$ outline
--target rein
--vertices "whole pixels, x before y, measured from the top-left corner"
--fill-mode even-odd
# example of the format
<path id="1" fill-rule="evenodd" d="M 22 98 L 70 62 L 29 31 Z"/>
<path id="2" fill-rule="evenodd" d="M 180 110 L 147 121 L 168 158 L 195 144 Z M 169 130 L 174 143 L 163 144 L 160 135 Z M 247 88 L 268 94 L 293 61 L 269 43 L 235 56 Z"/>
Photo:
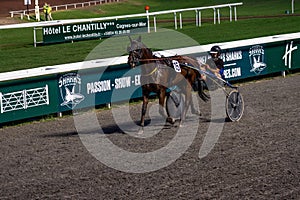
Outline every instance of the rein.
<path id="1" fill-rule="evenodd" d="M 158 69 L 156 66 L 151 72 L 145 75 L 141 75 L 144 76 L 149 76 L 156 72 Z"/>
<path id="2" fill-rule="evenodd" d="M 170 59 L 169 57 L 164 57 L 162 58 L 155 58 L 143 59 L 139 59 L 139 61 L 159 61 L 163 60 Z M 178 56 L 176 57 L 172 57 L 172 59 L 180 58 L 182 57 Z"/>

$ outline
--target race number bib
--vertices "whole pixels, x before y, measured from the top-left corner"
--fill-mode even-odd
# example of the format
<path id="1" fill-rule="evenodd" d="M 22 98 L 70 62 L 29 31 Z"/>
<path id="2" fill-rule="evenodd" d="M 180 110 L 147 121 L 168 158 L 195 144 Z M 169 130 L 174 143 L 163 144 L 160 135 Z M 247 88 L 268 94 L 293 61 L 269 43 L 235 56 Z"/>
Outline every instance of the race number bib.
<path id="1" fill-rule="evenodd" d="M 181 71 L 180 65 L 178 61 L 176 60 L 172 60 L 172 63 L 174 68 L 176 72 L 180 73 Z"/>

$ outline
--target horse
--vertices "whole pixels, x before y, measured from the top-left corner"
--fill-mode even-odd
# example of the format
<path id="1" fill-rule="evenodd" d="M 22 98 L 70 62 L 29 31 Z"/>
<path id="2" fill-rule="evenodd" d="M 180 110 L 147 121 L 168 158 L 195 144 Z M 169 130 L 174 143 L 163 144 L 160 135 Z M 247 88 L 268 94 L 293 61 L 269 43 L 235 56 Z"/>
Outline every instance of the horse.
<path id="1" fill-rule="evenodd" d="M 150 93 L 154 92 L 158 95 L 159 101 L 159 112 L 162 116 L 166 116 L 164 105 L 166 96 L 167 88 L 175 86 L 180 88 L 180 90 L 185 96 L 184 108 L 180 118 L 180 127 L 184 120 L 192 98 L 192 88 L 197 87 L 198 93 L 202 100 L 207 101 L 209 97 L 203 92 L 203 87 L 201 84 L 201 74 L 193 67 L 200 67 L 198 61 L 188 56 L 181 56 L 159 57 L 154 55 L 151 49 L 141 42 L 141 36 L 139 36 L 137 40 L 133 40 L 129 35 L 130 44 L 127 49 L 129 54 L 128 59 L 128 63 L 131 68 L 139 66 L 141 67 L 141 78 L 143 102 L 140 124 L 142 128 L 144 127 L 145 117 Z M 173 67 L 180 67 L 180 73 L 175 71 Z M 192 113 L 196 112 L 193 106 L 191 105 Z M 172 119 L 171 123 L 175 123 Z M 167 115 L 167 122 L 169 118 Z"/>

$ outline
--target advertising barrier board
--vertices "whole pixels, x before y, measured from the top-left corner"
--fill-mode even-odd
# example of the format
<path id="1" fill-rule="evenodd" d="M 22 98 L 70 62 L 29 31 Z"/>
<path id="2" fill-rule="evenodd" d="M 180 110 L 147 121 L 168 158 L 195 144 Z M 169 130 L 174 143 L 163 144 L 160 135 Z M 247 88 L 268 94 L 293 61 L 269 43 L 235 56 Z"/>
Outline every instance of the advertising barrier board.
<path id="1" fill-rule="evenodd" d="M 132 69 L 126 63 L 126 55 L 123 63 L 117 64 L 110 66 L 101 66 L 78 71 L 74 70 L 67 70 L 64 72 L 28 77 L 20 79 L 14 79 L 0 82 L 0 123 L 35 117 L 79 108 L 93 107 L 99 105 L 104 105 L 112 102 L 127 101 L 134 98 L 139 98 L 142 96 L 140 76 L 140 71 L 139 67 Z M 256 44 L 229 48 L 223 48 L 221 56 L 224 61 L 225 68 L 224 73 L 226 80 L 230 81 L 235 80 L 240 80 L 253 77 L 263 76 L 284 71 L 300 69 L 300 39 L 296 38 L 276 42 Z M 209 56 L 209 52 L 187 52 L 183 55 L 189 55 L 195 57 L 200 63 L 205 63 Z"/>
<path id="2" fill-rule="evenodd" d="M 127 64 L 116 66 L 108 66 L 105 70 L 96 68 L 95 69 L 83 70 L 71 72 L 67 72 L 63 74 L 58 74 L 58 88 L 59 94 L 58 96 L 59 102 L 58 106 L 60 111 L 64 111 L 73 109 L 89 107 L 93 107 L 97 105 L 104 105 L 108 103 L 124 101 L 135 98 L 138 98 L 142 96 L 140 78 L 140 69 L 138 68 L 129 71 L 129 68 Z"/>
<path id="3" fill-rule="evenodd" d="M 131 34 L 135 31 L 140 31 L 147 32 L 147 21 L 146 17 L 141 19 L 119 20 L 115 20 L 99 22 L 91 22 L 74 24 L 70 24 L 51 26 L 47 26 L 43 27 L 42 31 L 43 39 L 43 43 L 47 44 L 50 43 L 57 43 L 74 41 L 83 40 L 105 38 L 117 35 Z"/>
<path id="4" fill-rule="evenodd" d="M 39 77 L 21 80 L 19 80 L 3 83 L 0 84 L 0 123 L 13 121 L 45 115 L 54 113 L 58 112 L 58 102 L 56 86 L 55 80 L 55 76 L 42 76 L 44 77 Z"/>
<path id="5" fill-rule="evenodd" d="M 257 44 L 249 46 L 245 46 L 236 48 L 224 49 L 220 57 L 223 59 L 225 68 L 224 73 L 225 78 L 229 81 L 234 80 L 239 80 L 258 76 L 262 75 L 266 75 L 278 72 L 292 70 L 300 68 L 300 42 L 299 38 L 294 40 L 289 40 L 280 42 L 272 43 L 267 43 Z M 206 60 L 210 57 L 208 52 L 202 53 L 190 54 L 194 57 L 201 63 L 206 63 Z"/>

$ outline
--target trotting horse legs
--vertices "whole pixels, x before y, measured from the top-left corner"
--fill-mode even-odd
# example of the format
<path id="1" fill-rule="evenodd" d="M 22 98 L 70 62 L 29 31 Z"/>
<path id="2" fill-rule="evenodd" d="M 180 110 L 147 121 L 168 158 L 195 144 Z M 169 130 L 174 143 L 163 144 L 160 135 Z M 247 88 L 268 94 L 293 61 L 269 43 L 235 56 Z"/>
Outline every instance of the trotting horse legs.
<path id="1" fill-rule="evenodd" d="M 145 116 L 147 112 L 147 108 L 149 100 L 149 92 L 143 90 L 143 100 L 141 116 L 140 124 L 141 128 L 138 133 L 139 134 L 143 134 L 144 130 L 145 122 Z M 166 94 L 166 90 L 165 88 L 161 88 L 159 92 L 159 113 L 164 117 L 166 117 L 166 113 L 165 110 L 164 105 Z"/>
<path id="2" fill-rule="evenodd" d="M 167 117 L 164 104 L 165 104 L 166 90 L 166 88 L 162 86 L 159 87 L 161 87 L 158 92 L 159 98 L 159 112 L 161 116 L 166 117 Z M 143 100 L 142 109 L 140 125 L 143 127 L 144 127 L 145 116 L 147 111 L 147 107 L 149 100 L 149 95 L 150 95 L 147 89 L 143 89 Z"/>
<path id="3" fill-rule="evenodd" d="M 159 112 L 162 117 L 167 117 L 167 116 L 164 105 L 165 103 L 166 92 L 166 88 L 164 87 L 162 87 L 159 92 L 159 106 L 160 104 L 159 108 Z"/>
<path id="4" fill-rule="evenodd" d="M 189 108 L 191 106 L 192 111 L 194 109 L 192 104 L 191 103 L 192 96 L 192 92 L 190 88 L 187 86 L 188 87 L 185 91 L 185 103 L 184 108 L 181 114 L 180 121 L 180 125 L 178 126 L 182 127 L 184 122 L 186 119 L 186 115 Z"/>
<path id="5" fill-rule="evenodd" d="M 149 100 L 148 101 L 149 97 L 149 94 L 147 93 L 145 94 L 143 94 L 143 101 L 142 108 L 141 119 L 140 123 L 141 127 L 144 127 L 145 117 L 147 109 L 147 107 Z"/>

